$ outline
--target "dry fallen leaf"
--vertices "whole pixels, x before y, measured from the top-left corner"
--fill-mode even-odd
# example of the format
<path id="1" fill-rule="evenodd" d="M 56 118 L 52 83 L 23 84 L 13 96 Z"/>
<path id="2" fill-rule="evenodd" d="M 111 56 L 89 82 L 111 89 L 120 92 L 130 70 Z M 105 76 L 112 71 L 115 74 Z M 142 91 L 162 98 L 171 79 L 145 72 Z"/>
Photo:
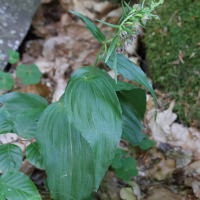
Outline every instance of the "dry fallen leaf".
<path id="1" fill-rule="evenodd" d="M 183 200 L 183 198 L 179 195 L 173 193 L 169 190 L 164 188 L 155 188 L 157 189 L 153 189 L 151 196 L 150 194 L 148 198 L 142 199 L 143 200 Z"/>
<path id="2" fill-rule="evenodd" d="M 186 169 L 190 172 L 194 171 L 195 170 L 200 176 L 200 160 L 196 161 L 195 161 L 188 165 Z"/>
<path id="3" fill-rule="evenodd" d="M 134 56 L 130 57 L 129 56 L 129 60 L 133 62 L 137 65 L 140 66 L 139 59 L 138 57 L 132 57 Z"/>
<path id="4" fill-rule="evenodd" d="M 148 125 L 152 132 L 152 136 L 155 140 L 156 141 L 166 143 L 168 140 L 167 135 L 169 135 L 171 133 L 170 126 L 177 117 L 176 113 L 175 115 L 171 110 L 166 110 L 162 112 L 158 112 L 156 122 L 154 121 L 155 109 L 149 110 L 146 116 L 147 120 L 149 121 Z"/>
<path id="5" fill-rule="evenodd" d="M 35 166 L 30 163 L 26 158 L 22 163 L 22 165 L 19 170 L 19 172 L 22 172 L 28 176 L 31 177 L 31 176 L 36 168 Z"/>
<path id="6" fill-rule="evenodd" d="M 59 36 L 55 37 L 52 37 L 48 39 L 44 42 L 43 51 L 42 49 L 42 54 L 44 57 L 48 57 L 49 60 L 53 60 L 55 56 L 55 52 L 53 50 L 55 49 L 56 45 L 63 45 L 64 47 L 64 48 L 68 49 L 72 49 L 73 44 L 73 40 L 68 36 Z"/>
<path id="7" fill-rule="evenodd" d="M 196 181 L 194 181 L 193 183 L 192 181 L 192 185 L 193 191 L 194 193 L 197 198 L 200 198 L 200 182 Z"/>
<path id="8" fill-rule="evenodd" d="M 200 131 L 197 129 L 191 127 L 187 130 L 189 130 L 189 134 L 187 139 L 185 143 L 180 147 L 185 150 L 189 150 L 193 151 L 193 155 L 195 160 L 198 160 L 200 157 Z"/>
<path id="9" fill-rule="evenodd" d="M 162 159 L 159 163 L 152 168 L 153 169 L 148 170 L 148 175 L 152 178 L 159 181 L 163 180 L 171 176 L 175 169 L 176 169 L 175 162 L 174 160 L 170 159 L 164 160 L 166 159 Z"/>
<path id="10" fill-rule="evenodd" d="M 188 128 L 183 127 L 183 125 L 176 123 L 174 123 L 171 125 L 170 134 L 168 134 L 168 143 L 174 146 L 181 146 L 186 143 L 187 140 L 189 135 L 189 131 Z"/>
<path id="11" fill-rule="evenodd" d="M 24 155 L 25 155 L 26 147 L 30 144 L 29 140 L 26 140 L 18 136 L 17 134 L 13 133 L 8 133 L 6 134 L 1 134 L 0 137 L 0 144 L 4 144 L 11 143 L 16 145 L 20 147 Z M 24 141 L 19 141 L 19 140 L 23 140 Z"/>
<path id="12" fill-rule="evenodd" d="M 175 148 L 174 150 L 170 150 L 166 153 L 167 157 L 176 161 L 176 168 L 181 168 L 186 166 L 191 162 L 192 158 L 192 151 L 188 150 L 183 150 L 178 148 L 178 149 Z"/>
<path id="13" fill-rule="evenodd" d="M 39 69 L 42 73 L 47 73 L 53 70 L 55 63 L 53 61 L 49 61 L 48 58 L 39 56 L 37 60 L 36 59 L 35 63 L 38 67 Z"/>
<path id="14" fill-rule="evenodd" d="M 140 200 L 141 199 L 141 195 L 140 188 L 136 182 L 132 181 L 128 181 L 127 184 L 130 184 L 128 185 L 132 186 L 133 190 L 133 193 L 137 196 L 137 200 Z"/>
<path id="15" fill-rule="evenodd" d="M 134 195 L 133 190 L 133 189 L 129 187 L 130 188 L 122 188 L 120 191 L 120 197 L 124 200 L 137 200 L 137 197 Z"/>

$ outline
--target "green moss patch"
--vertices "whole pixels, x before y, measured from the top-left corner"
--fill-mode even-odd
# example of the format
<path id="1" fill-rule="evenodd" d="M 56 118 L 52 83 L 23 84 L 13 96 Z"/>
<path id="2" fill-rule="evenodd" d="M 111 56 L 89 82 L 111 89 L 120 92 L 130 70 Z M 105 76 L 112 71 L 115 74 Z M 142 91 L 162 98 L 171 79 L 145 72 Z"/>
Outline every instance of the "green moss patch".
<path id="1" fill-rule="evenodd" d="M 193 120 L 195 121 L 197 126 L 200 127 L 200 96 L 198 99 L 198 94 L 200 91 L 200 0 L 191 1 L 193 0 L 166 0 L 163 6 L 156 11 L 162 20 L 158 21 L 154 20 L 147 22 L 148 25 L 146 30 L 144 42 L 146 43 L 147 51 L 146 58 L 148 62 L 148 69 L 149 75 L 152 79 L 155 87 L 166 93 L 171 92 L 176 101 L 176 105 L 173 111 L 178 114 L 179 120 L 183 123 L 188 124 Z"/>

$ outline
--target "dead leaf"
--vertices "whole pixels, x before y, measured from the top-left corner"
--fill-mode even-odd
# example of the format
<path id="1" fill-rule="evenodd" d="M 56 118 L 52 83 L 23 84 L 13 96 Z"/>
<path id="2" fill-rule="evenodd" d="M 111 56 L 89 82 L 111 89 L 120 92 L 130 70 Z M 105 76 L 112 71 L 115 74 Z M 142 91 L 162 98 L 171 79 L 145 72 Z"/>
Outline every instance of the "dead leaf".
<path id="1" fill-rule="evenodd" d="M 123 11 L 121 7 L 116 9 L 115 9 L 111 11 L 105 16 L 102 18 L 101 17 L 101 21 L 105 21 L 109 23 L 116 24 L 117 24 L 119 20 L 123 13 Z M 100 22 L 97 26 L 99 27 L 97 28 L 100 28 L 104 26 L 106 26 L 101 23 Z"/>
<path id="2" fill-rule="evenodd" d="M 59 36 L 57 37 L 52 37 L 48 39 L 44 42 L 43 51 L 42 49 L 42 54 L 44 57 L 48 57 L 48 60 L 54 60 L 55 56 L 55 54 L 53 50 L 55 49 L 56 45 L 63 45 L 63 48 L 68 49 L 72 49 L 73 44 L 73 40 L 68 36 Z"/>
<path id="3" fill-rule="evenodd" d="M 106 195 L 104 192 L 103 195 L 102 194 L 101 199 L 110 199 L 119 200 L 121 199 L 119 195 L 120 191 L 120 187 L 119 189 L 117 182 L 118 183 L 117 177 L 116 176 L 114 172 L 108 171 L 107 171 L 102 181 L 103 185 L 106 189 Z"/>
<path id="4" fill-rule="evenodd" d="M 35 64 L 38 66 L 39 70 L 43 73 L 47 73 L 53 70 L 55 63 L 51 61 L 50 61 L 45 57 L 43 57 L 39 56 L 37 60 L 36 59 Z"/>
<path id="5" fill-rule="evenodd" d="M 140 188 L 136 182 L 132 181 L 128 181 L 127 183 L 131 186 L 132 186 L 133 190 L 133 193 L 137 196 L 137 200 L 140 200 L 141 199 L 141 195 Z"/>
<path id="6" fill-rule="evenodd" d="M 134 56 L 130 57 L 129 56 L 129 60 L 133 62 L 137 65 L 140 66 L 139 58 L 137 57 L 132 57 Z"/>
<path id="7" fill-rule="evenodd" d="M 22 163 L 22 165 L 18 171 L 21 172 L 22 172 L 28 176 L 31 177 L 31 176 L 36 168 L 35 166 L 30 163 L 26 158 Z"/>
<path id="8" fill-rule="evenodd" d="M 173 193 L 169 190 L 164 188 L 155 188 L 157 189 L 153 189 L 151 196 L 150 194 L 149 197 L 146 199 L 141 199 L 144 200 L 183 200 L 181 196 Z"/>
<path id="9" fill-rule="evenodd" d="M 192 185 L 193 191 L 194 193 L 197 198 L 200 198 L 200 182 L 196 181 L 194 181 L 193 183 L 192 181 Z"/>
<path id="10" fill-rule="evenodd" d="M 122 188 L 120 191 L 120 195 L 123 200 L 137 200 L 137 199 L 133 192 L 133 189 L 129 187 L 130 188 Z"/>
<path id="11" fill-rule="evenodd" d="M 167 154 L 167 157 L 176 161 L 176 168 L 181 168 L 186 166 L 191 162 L 192 158 L 192 151 L 188 150 L 176 149 L 172 150 L 167 151 L 166 156 Z"/>
<path id="12" fill-rule="evenodd" d="M 20 147 L 24 155 L 25 155 L 26 148 L 30 143 L 30 141 L 28 140 L 26 140 L 18 136 L 17 134 L 13 133 L 9 133 L 5 134 L 1 134 L 0 137 L 0 144 L 4 144 L 11 143 L 16 145 Z M 24 141 L 19 141 L 22 140 Z"/>
<path id="13" fill-rule="evenodd" d="M 146 116 L 147 120 L 149 121 L 148 125 L 152 132 L 152 136 L 156 141 L 160 142 L 167 143 L 168 139 L 167 135 L 170 135 L 171 131 L 171 127 L 170 127 L 173 122 L 177 117 L 177 115 L 170 110 L 166 110 L 162 112 L 158 112 L 156 122 L 154 120 L 155 110 L 153 109 L 149 111 L 148 112 Z"/>
<path id="14" fill-rule="evenodd" d="M 35 85 L 31 85 L 25 86 L 27 87 L 22 90 L 26 93 L 32 93 L 40 96 L 46 99 L 50 99 L 51 97 L 51 90 L 46 84 L 42 84 L 41 81 L 37 84 Z"/>
<path id="15" fill-rule="evenodd" d="M 190 56 L 189 58 L 192 58 L 195 54 L 195 52 L 193 52 Z"/>
<path id="16" fill-rule="evenodd" d="M 188 165 L 186 169 L 191 172 L 195 170 L 200 176 L 200 160 L 193 162 L 192 163 Z"/>
<path id="17" fill-rule="evenodd" d="M 95 14 L 91 12 L 86 8 L 84 4 L 85 4 L 85 1 L 75 0 L 73 0 L 74 6 L 74 11 L 78 12 L 83 15 L 87 17 L 92 20 L 95 20 Z M 88 4 L 90 3 L 88 2 L 93 3 L 91 0 L 90 1 L 86 1 L 88 6 Z M 65 0 L 61 0 L 63 1 Z"/>
<path id="18" fill-rule="evenodd" d="M 147 96 L 146 99 L 147 100 L 146 109 L 148 111 L 152 109 L 153 107 L 154 109 L 155 104 L 152 96 L 148 94 L 145 96 Z"/>
<path id="19" fill-rule="evenodd" d="M 177 123 L 173 123 L 171 126 L 170 133 L 167 137 L 168 137 L 168 143 L 174 146 L 181 146 L 186 143 L 187 140 L 189 135 L 189 131 L 188 128 L 183 127 L 183 125 Z"/>
<path id="20" fill-rule="evenodd" d="M 186 150 L 190 150 L 193 151 L 193 155 L 195 160 L 198 160 L 200 156 L 200 131 L 197 129 L 190 127 L 189 129 L 189 133 L 188 137 L 186 141 L 182 146 L 182 149 Z"/>
<path id="21" fill-rule="evenodd" d="M 148 170 L 148 175 L 152 178 L 159 181 L 163 180 L 171 176 L 175 169 L 176 169 L 175 162 L 174 160 L 170 159 L 164 160 L 166 159 L 162 159 L 159 163 L 152 168 L 153 169 Z"/>
<path id="22" fill-rule="evenodd" d="M 183 53 L 180 49 L 179 53 L 178 58 L 179 56 L 179 60 L 183 63 L 181 64 L 184 64 L 183 57 Z"/>
<path id="23" fill-rule="evenodd" d="M 180 63 L 180 60 L 178 59 L 174 61 L 171 63 L 176 65 Z"/>

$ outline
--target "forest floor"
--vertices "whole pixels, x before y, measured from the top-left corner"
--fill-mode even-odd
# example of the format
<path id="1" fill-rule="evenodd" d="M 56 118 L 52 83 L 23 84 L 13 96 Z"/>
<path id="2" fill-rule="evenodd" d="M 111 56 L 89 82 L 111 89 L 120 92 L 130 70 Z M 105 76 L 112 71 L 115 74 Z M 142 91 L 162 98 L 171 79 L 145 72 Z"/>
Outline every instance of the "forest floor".
<path id="1" fill-rule="evenodd" d="M 117 24 L 122 14 L 122 10 L 120 5 L 107 2 L 89 1 L 66 1 L 62 0 L 58 1 L 44 0 L 37 12 L 33 18 L 31 27 L 28 34 L 20 48 L 21 58 L 16 64 L 12 65 L 9 70 L 15 80 L 15 84 L 11 92 L 33 93 L 42 96 L 50 103 L 57 102 L 64 92 L 68 81 L 72 73 L 81 67 L 89 65 L 92 66 L 95 61 L 100 45 L 90 33 L 85 26 L 84 22 L 67 11 L 74 10 L 86 16 L 93 21 L 100 19 L 110 23 Z M 116 200 L 120 199 L 133 200 L 175 200 L 194 200 L 200 198 L 200 132 L 195 126 L 187 127 L 175 122 L 177 115 L 173 113 L 173 109 L 175 102 L 169 94 L 165 94 L 154 88 L 158 99 L 158 113 L 156 122 L 154 121 L 155 107 L 151 94 L 147 91 L 147 106 L 145 116 L 143 123 L 144 128 L 143 132 L 156 142 L 156 146 L 147 150 L 142 150 L 136 147 L 131 146 L 128 141 L 122 140 L 120 142 L 119 147 L 127 152 L 137 160 L 137 167 L 140 174 L 136 177 L 131 177 L 131 182 L 128 183 L 117 177 L 113 168 L 109 168 L 102 182 L 98 191 L 93 193 L 93 199 L 110 200 Z M 26 64 L 35 63 L 43 74 L 40 84 L 24 86 L 15 74 L 17 65 L 22 64 Z M 46 174 L 44 170 L 36 168 L 25 159 L 20 170 L 29 176 L 35 184 L 42 195 L 43 199 L 50 199 L 50 194 L 45 188 Z M 145 50 L 142 42 L 144 30 L 140 29 L 140 34 L 134 41 L 133 45 L 127 49 L 126 55 L 146 72 L 147 66 L 145 59 Z M 96 23 L 108 39 L 112 37 L 115 29 Z M 5 135 L 0 135 L 0 141 L 4 144 L 16 139 L 14 134 L 10 133 Z M 107 67 L 103 62 L 99 62 L 98 67 L 107 71 L 113 78 L 115 73 Z M 26 147 L 30 142 L 18 142 L 24 153 Z M 119 75 L 117 79 L 136 84 Z M 165 111 L 165 103 L 170 104 L 169 108 Z"/>

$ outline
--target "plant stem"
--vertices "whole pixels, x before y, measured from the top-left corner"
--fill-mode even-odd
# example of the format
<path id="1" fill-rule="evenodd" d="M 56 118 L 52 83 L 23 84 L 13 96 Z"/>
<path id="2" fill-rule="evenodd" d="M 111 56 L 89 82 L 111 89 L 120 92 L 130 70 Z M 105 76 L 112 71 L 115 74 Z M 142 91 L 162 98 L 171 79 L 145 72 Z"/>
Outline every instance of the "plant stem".
<path id="1" fill-rule="evenodd" d="M 113 38 L 111 39 L 106 41 L 106 43 L 112 42 Z"/>
<path id="2" fill-rule="evenodd" d="M 87 79 L 90 79 L 93 73 L 95 68 L 96 68 L 96 65 L 99 59 L 99 56 L 102 51 L 104 47 L 104 46 L 103 44 L 97 55 L 97 57 L 95 61 L 94 65 Z"/>
<path id="3" fill-rule="evenodd" d="M 130 18 L 136 13 L 132 13 L 132 14 L 126 17 L 121 24 L 122 25 Z"/>

